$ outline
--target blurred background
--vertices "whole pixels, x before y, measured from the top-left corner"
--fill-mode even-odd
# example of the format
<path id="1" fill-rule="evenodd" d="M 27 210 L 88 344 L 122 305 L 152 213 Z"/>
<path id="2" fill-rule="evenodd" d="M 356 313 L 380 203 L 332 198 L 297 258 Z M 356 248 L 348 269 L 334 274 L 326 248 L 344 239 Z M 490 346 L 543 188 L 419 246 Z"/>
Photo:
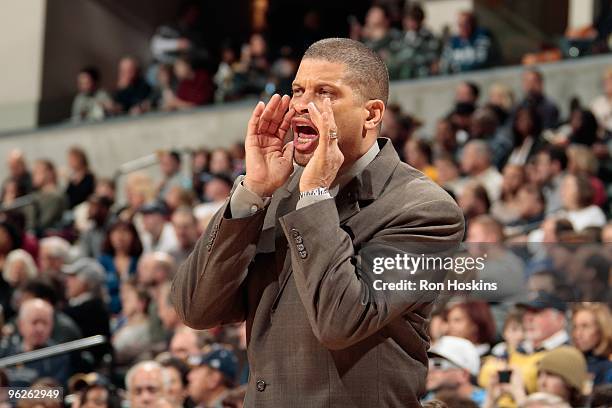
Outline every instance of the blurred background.
<path id="1" fill-rule="evenodd" d="M 430 332 L 437 353 L 430 368 L 427 399 L 444 400 L 448 407 L 612 406 L 612 320 L 610 313 L 612 134 L 612 0 L 235 0 L 227 1 L 111 0 L 1 0 L 0 11 L 0 156 L 6 160 L 0 167 L 0 298 L 2 325 L 0 340 L 0 384 L 11 384 L 64 385 L 66 405 L 87 406 L 88 398 L 102 398 L 107 406 L 146 406 L 155 403 L 177 406 L 240 406 L 248 373 L 244 325 L 197 332 L 182 325 L 168 300 L 170 280 L 228 194 L 236 177 L 244 173 L 244 140 L 246 123 L 257 100 L 267 101 L 274 93 L 288 94 L 303 51 L 313 42 L 331 36 L 354 38 L 376 51 L 388 64 L 392 92 L 381 132 L 392 141 L 401 159 L 434 180 L 457 200 L 467 220 L 466 240 L 496 254 L 493 270 L 502 271 L 513 290 L 495 301 L 453 297 L 438 304 Z M 136 383 L 152 371 L 159 384 L 142 391 Z M 161 380 L 172 376 L 174 388 Z"/>

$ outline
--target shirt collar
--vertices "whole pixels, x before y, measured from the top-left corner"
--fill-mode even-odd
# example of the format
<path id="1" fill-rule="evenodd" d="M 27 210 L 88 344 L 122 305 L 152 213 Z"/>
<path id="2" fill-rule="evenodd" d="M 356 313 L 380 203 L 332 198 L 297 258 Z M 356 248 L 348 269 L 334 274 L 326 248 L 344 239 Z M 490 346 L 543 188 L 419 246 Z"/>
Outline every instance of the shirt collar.
<path id="1" fill-rule="evenodd" d="M 338 175 L 332 185 L 333 188 L 341 188 L 345 186 L 349 181 L 364 171 L 367 166 L 371 163 L 380 151 L 380 148 L 376 140 L 372 145 L 367 152 L 363 155 L 346 171 L 342 174 Z"/>

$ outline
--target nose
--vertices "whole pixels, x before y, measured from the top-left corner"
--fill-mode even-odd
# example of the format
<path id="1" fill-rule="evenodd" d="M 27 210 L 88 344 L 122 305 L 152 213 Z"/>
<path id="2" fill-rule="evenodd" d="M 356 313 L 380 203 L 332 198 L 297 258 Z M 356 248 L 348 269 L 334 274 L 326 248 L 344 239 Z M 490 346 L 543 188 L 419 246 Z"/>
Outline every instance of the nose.
<path id="1" fill-rule="evenodd" d="M 299 95 L 294 95 L 291 100 L 290 107 L 292 107 L 296 112 L 299 115 L 307 114 L 308 112 L 307 106 L 313 99 L 310 92 L 306 91 Z"/>

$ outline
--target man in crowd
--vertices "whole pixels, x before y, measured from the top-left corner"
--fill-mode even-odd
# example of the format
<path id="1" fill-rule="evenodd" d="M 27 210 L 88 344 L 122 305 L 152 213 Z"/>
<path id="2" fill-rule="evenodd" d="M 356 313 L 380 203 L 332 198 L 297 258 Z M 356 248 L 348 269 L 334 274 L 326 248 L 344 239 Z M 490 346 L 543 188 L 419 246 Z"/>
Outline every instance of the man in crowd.
<path id="1" fill-rule="evenodd" d="M 534 68 L 529 68 L 523 73 L 522 80 L 522 85 L 524 94 L 524 99 L 519 103 L 518 107 L 531 107 L 535 109 L 541 121 L 542 129 L 546 129 L 555 128 L 559 123 L 559 110 L 555 103 L 550 100 L 545 94 L 544 89 L 544 78 L 542 72 Z"/>
<path id="2" fill-rule="evenodd" d="M 118 70 L 117 89 L 113 97 L 114 101 L 114 111 L 119 114 L 126 113 L 135 114 L 142 113 L 144 109 L 143 102 L 146 101 L 151 92 L 151 88 L 142 76 L 139 63 L 134 57 L 124 57 L 119 61 Z"/>
<path id="3" fill-rule="evenodd" d="M 403 36 L 391 43 L 391 54 L 387 63 L 389 70 L 390 79 L 404 79 L 424 77 L 428 76 L 436 69 L 435 65 L 438 59 L 440 51 L 440 41 L 424 26 L 425 14 L 420 4 L 411 5 L 403 18 L 402 23 L 404 31 Z"/>
<path id="4" fill-rule="evenodd" d="M 5 357 L 46 347 L 53 344 L 50 338 L 53 327 L 53 307 L 47 302 L 41 299 L 30 299 L 22 303 L 19 312 L 17 325 L 19 336 L 5 336 L 0 343 L 0 357 Z M 70 359 L 66 353 L 55 356 L 29 362 L 10 370 L 8 375 L 13 386 L 28 386 L 40 377 L 51 377 L 61 384 L 65 384 L 71 373 Z"/>
<path id="5" fill-rule="evenodd" d="M 233 352 L 225 349 L 214 350 L 203 356 L 195 356 L 189 360 L 193 367 L 190 372 L 188 377 L 189 381 L 188 390 L 189 395 L 197 407 L 216 408 L 224 408 L 222 402 L 227 395 L 229 390 L 233 387 L 237 369 L 238 361 Z"/>
<path id="6" fill-rule="evenodd" d="M 178 241 L 178 246 L 176 250 L 170 254 L 174 257 L 177 265 L 182 264 L 193 250 L 199 237 L 197 226 L 197 220 L 193 213 L 192 209 L 187 207 L 183 207 L 178 209 L 173 213 L 171 221 Z"/>
<path id="7" fill-rule="evenodd" d="M 162 172 L 163 178 L 158 187 L 158 199 L 163 200 L 170 189 L 177 186 L 181 188 L 187 189 L 191 188 L 191 181 L 181 173 L 181 157 L 179 152 L 174 150 L 170 151 L 164 151 L 159 154 L 160 171 Z"/>
<path id="8" fill-rule="evenodd" d="M 7 156 L 7 162 L 9 173 L 8 179 L 15 180 L 24 193 L 29 193 L 32 189 L 32 177 L 28 169 L 24 154 L 20 149 L 12 149 Z"/>
<path id="9" fill-rule="evenodd" d="M 164 252 L 169 253 L 175 251 L 178 245 L 176 236 L 172 225 L 166 221 L 167 210 L 164 205 L 158 202 L 151 202 L 141 207 L 139 211 L 142 215 L 143 227 L 143 231 L 141 237 L 144 252 Z"/>
<path id="10" fill-rule="evenodd" d="M 150 408 L 155 407 L 164 402 L 165 390 L 164 371 L 162 366 L 158 363 L 154 361 L 142 361 L 130 368 L 125 377 L 126 388 L 128 396 L 130 408 Z"/>
<path id="11" fill-rule="evenodd" d="M 396 291 L 375 292 L 355 266 L 366 259 L 354 249 L 376 241 L 375 236 L 389 246 L 436 242 L 447 249 L 456 246 L 463 236 L 464 220 L 456 203 L 432 181 L 400 161 L 388 139 L 377 139 L 388 99 L 388 73 L 381 58 L 361 43 L 347 39 L 326 39 L 312 44 L 305 53 L 293 84 L 293 97 L 274 95 L 268 104 L 258 103 L 249 122 L 246 140 L 246 176 L 238 182 L 230 199 L 213 217 L 210 226 L 176 276 L 173 285 L 173 301 L 181 318 L 190 326 L 198 329 L 247 320 L 250 377 L 244 406 L 299 406 L 307 397 L 310 407 L 393 407 L 416 404 L 424 392 L 428 342 L 425 332 L 433 294 L 418 292 L 418 299 Z M 397 270 L 378 276 L 390 280 L 407 277 Z M 293 129 L 293 142 L 283 143 L 289 127 Z"/>
<path id="12" fill-rule="evenodd" d="M 433 345 L 429 352 L 430 360 L 430 366 L 427 378 L 427 388 L 430 394 L 427 397 L 432 398 L 439 392 L 449 392 L 471 400 L 481 405 L 485 401 L 486 394 L 484 390 L 476 386 L 472 380 L 478 375 L 480 364 L 480 357 L 476 348 L 470 341 L 462 338 L 451 336 L 443 336 Z"/>
<path id="13" fill-rule="evenodd" d="M 186 327 L 176 331 L 170 342 L 169 351 L 172 356 L 186 362 L 189 356 L 202 354 L 201 352 L 198 335 L 194 330 L 188 327 Z"/>
<path id="14" fill-rule="evenodd" d="M 461 160 L 461 169 L 465 174 L 468 181 L 476 182 L 483 185 L 487 191 L 489 199 L 493 202 L 499 199 L 501 191 L 502 176 L 496 168 L 492 164 L 491 152 L 487 142 L 480 140 L 472 140 L 466 144 L 463 150 Z"/>
<path id="15" fill-rule="evenodd" d="M 80 237 L 80 248 L 82 256 L 98 259 L 102 253 L 102 245 L 106 236 L 107 229 L 112 221 L 111 209 L 113 202 L 110 198 L 93 194 L 88 200 L 88 218 L 92 223 L 89 228 L 82 233 Z"/>
<path id="16" fill-rule="evenodd" d="M 495 62 L 494 47 L 492 38 L 486 30 L 478 26 L 476 17 L 472 12 L 464 11 L 459 14 L 458 19 L 458 35 L 452 36 L 443 50 L 440 63 L 442 72 L 447 73 L 471 71 L 488 67 Z"/>
<path id="17" fill-rule="evenodd" d="M 539 151 L 536 155 L 534 164 L 535 166 L 533 173 L 534 180 L 541 189 L 544 195 L 546 203 L 546 214 L 549 215 L 558 211 L 562 208 L 561 193 L 560 195 L 561 183 L 567 167 L 568 159 L 566 154 L 563 148 L 551 146 L 547 146 Z"/>

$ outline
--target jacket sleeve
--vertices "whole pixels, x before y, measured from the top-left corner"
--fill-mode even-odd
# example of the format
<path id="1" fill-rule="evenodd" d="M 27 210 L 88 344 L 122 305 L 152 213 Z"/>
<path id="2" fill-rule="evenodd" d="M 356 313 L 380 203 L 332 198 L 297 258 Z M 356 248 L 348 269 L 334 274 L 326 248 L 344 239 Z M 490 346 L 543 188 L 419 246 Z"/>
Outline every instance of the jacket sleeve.
<path id="1" fill-rule="evenodd" d="M 399 282 L 403 279 L 417 280 L 421 278 L 426 279 L 423 271 L 411 276 L 403 271 L 387 271 L 379 275 L 364 274 L 364 251 L 355 252 L 350 234 L 341 228 L 334 200 L 326 200 L 295 211 L 281 218 L 281 224 L 288 240 L 291 253 L 294 278 L 314 334 L 324 346 L 330 349 L 344 349 L 379 331 L 395 319 L 403 315 L 420 303 L 432 301 L 435 294 L 425 291 L 374 290 L 373 279 L 379 279 L 385 282 Z M 440 244 L 453 249 L 461 242 L 464 226 L 463 216 L 460 209 L 449 199 L 437 199 L 429 202 L 416 204 L 408 208 L 398 208 L 392 216 L 384 218 L 389 222 L 367 243 L 373 246 L 377 245 L 388 250 L 379 253 L 391 256 L 408 248 L 415 242 L 422 249 Z"/>
<path id="2" fill-rule="evenodd" d="M 210 222 L 206 231 L 199 239 L 192 253 L 180 267 L 173 281 L 171 295 L 174 306 L 181 319 L 189 326 L 195 329 L 205 329 L 227 323 L 243 321 L 246 316 L 245 281 L 247 277 L 249 264 L 255 256 L 256 246 L 267 208 L 263 208 L 251 215 L 243 218 L 231 218 L 229 201 L 217 212 Z"/>

